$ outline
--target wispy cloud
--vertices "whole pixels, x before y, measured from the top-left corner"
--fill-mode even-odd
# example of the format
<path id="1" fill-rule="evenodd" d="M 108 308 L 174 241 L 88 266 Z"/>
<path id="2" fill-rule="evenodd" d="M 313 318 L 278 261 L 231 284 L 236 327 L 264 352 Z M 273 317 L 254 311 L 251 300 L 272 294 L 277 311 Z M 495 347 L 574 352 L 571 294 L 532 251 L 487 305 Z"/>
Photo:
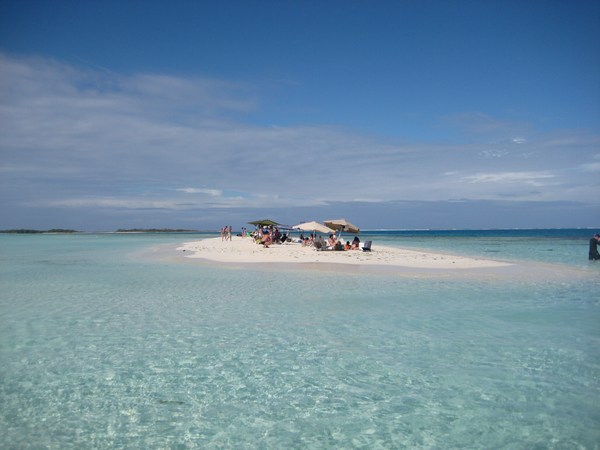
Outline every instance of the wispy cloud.
<path id="1" fill-rule="evenodd" d="M 454 124 L 487 137 L 462 143 L 396 142 L 325 124 L 278 127 L 256 125 L 253 114 L 260 111 L 260 92 L 246 83 L 159 74 L 122 75 L 103 70 L 76 67 L 43 58 L 18 58 L 0 54 L 0 202 L 4 205 L 44 205 L 48 207 L 146 209 L 282 208 L 320 206 L 341 201 L 390 202 L 403 200 L 440 201 L 451 199 L 532 199 L 551 201 L 589 200 L 597 198 L 597 181 L 599 136 L 574 132 L 532 133 L 526 124 L 507 123 L 482 113 L 456 114 L 451 120 Z"/>
<path id="2" fill-rule="evenodd" d="M 188 187 L 189 188 L 182 188 L 176 189 L 176 191 L 183 192 L 189 194 L 206 194 L 215 197 L 222 196 L 223 194 L 223 190 L 217 189 L 196 188 L 192 188 Z"/>
<path id="3" fill-rule="evenodd" d="M 557 178 L 554 174 L 545 171 L 543 172 L 514 172 L 492 173 L 484 173 L 463 177 L 463 179 L 472 183 L 491 183 L 508 184 L 521 183 L 533 186 L 539 187 L 547 185 L 546 180 Z"/>
<path id="4" fill-rule="evenodd" d="M 33 207 L 87 208 L 143 210 L 154 209 L 178 211 L 235 208 L 251 208 L 258 209 L 263 208 L 267 205 L 271 208 L 284 208 L 292 204 L 296 207 L 319 206 L 327 203 L 319 200 L 304 200 L 300 198 L 288 198 L 277 195 L 261 195 L 251 194 L 236 196 L 222 196 L 206 198 L 170 197 L 154 193 L 150 199 L 145 196 L 129 196 L 123 195 L 119 197 L 85 196 L 66 197 L 52 200 L 33 200 L 28 202 L 28 206 Z"/>
<path id="5" fill-rule="evenodd" d="M 592 159 L 593 159 L 593 161 L 585 163 L 581 165 L 581 169 L 585 172 L 600 172 L 600 154 L 595 154 Z"/>
<path id="6" fill-rule="evenodd" d="M 476 111 L 458 112 L 444 116 L 442 119 L 446 125 L 457 128 L 474 135 L 482 135 L 501 136 L 515 143 L 520 144 L 525 143 L 526 139 L 522 136 L 514 137 L 516 135 L 526 134 L 531 131 L 531 126 L 527 123 L 515 121 L 502 120 L 485 113 Z"/>

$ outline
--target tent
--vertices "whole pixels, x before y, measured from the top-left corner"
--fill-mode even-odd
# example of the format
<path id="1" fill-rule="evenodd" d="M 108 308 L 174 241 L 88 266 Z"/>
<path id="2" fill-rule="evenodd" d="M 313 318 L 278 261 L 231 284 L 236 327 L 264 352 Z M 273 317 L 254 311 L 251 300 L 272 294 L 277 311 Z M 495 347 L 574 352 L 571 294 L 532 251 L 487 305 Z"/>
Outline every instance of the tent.
<path id="1" fill-rule="evenodd" d="M 258 220 L 250 222 L 247 223 L 253 225 L 258 226 L 276 226 L 281 224 L 269 219 L 264 219 L 262 220 Z"/>

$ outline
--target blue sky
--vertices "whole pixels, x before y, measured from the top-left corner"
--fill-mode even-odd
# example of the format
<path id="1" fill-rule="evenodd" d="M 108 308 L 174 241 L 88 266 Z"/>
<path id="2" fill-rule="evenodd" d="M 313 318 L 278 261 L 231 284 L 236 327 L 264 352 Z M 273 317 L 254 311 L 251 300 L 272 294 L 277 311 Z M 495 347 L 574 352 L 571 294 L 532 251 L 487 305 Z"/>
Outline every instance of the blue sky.
<path id="1" fill-rule="evenodd" d="M 593 1 L 231 1 L 227 2 L 157 1 L 0 1 L 0 224 L 0 228 L 71 228 L 92 231 L 139 227 L 214 229 L 229 223 L 238 228 L 250 220 L 268 217 L 286 223 L 344 217 L 364 228 L 600 227 L 600 3 Z"/>

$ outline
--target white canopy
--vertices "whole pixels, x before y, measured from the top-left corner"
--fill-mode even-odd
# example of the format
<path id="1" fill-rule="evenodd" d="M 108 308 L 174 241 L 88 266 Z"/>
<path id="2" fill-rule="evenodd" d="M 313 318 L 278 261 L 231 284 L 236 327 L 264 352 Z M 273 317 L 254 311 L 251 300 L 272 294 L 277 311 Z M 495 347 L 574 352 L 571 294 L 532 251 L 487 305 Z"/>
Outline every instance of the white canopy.
<path id="1" fill-rule="evenodd" d="M 334 219 L 330 220 L 326 220 L 325 225 L 333 230 L 339 230 L 348 232 L 353 233 L 359 233 L 360 229 L 356 226 L 349 222 L 345 219 Z"/>
<path id="2" fill-rule="evenodd" d="M 301 230 L 306 231 L 325 233 L 331 233 L 332 229 L 318 222 L 314 221 L 310 221 L 293 226 L 292 228 Z"/>

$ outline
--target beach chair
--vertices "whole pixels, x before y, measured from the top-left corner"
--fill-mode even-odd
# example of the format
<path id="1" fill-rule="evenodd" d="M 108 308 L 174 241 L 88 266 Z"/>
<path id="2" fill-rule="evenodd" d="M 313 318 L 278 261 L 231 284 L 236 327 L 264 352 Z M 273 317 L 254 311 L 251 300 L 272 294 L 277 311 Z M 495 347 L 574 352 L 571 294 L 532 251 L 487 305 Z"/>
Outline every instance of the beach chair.
<path id="1" fill-rule="evenodd" d="M 371 251 L 371 247 L 372 241 L 365 241 L 362 247 L 362 250 L 365 251 Z"/>

